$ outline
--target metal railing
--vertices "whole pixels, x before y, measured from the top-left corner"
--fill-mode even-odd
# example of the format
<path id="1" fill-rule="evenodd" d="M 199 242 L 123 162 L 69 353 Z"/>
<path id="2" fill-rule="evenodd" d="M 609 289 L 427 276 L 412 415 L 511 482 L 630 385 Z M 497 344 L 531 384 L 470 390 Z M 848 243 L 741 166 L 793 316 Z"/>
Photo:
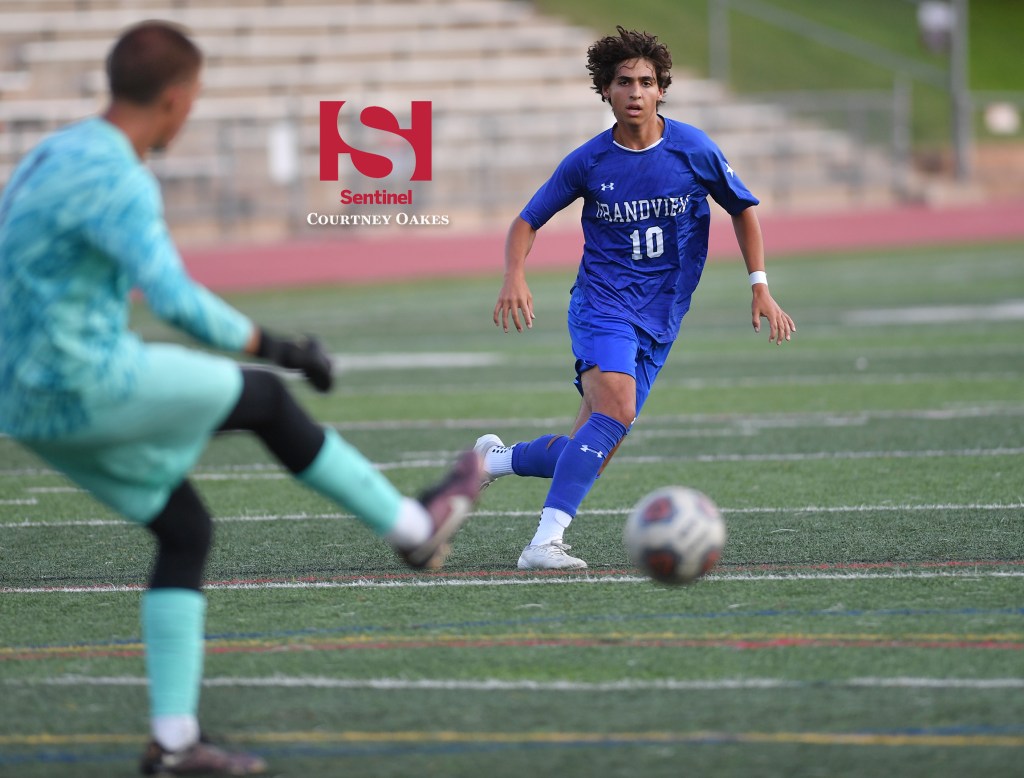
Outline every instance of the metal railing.
<path id="1" fill-rule="evenodd" d="M 957 177 L 964 180 L 970 176 L 973 104 L 967 81 L 968 31 L 968 0 L 950 0 L 954 16 L 951 34 L 948 67 L 942 68 L 902 55 L 796 13 L 780 8 L 762 0 L 709 0 L 710 74 L 728 84 L 730 78 L 732 51 L 730 43 L 729 11 L 740 13 L 820 44 L 890 70 L 895 83 L 916 81 L 948 91 L 950 97 L 952 138 Z M 894 91 L 910 88 L 896 85 Z"/>

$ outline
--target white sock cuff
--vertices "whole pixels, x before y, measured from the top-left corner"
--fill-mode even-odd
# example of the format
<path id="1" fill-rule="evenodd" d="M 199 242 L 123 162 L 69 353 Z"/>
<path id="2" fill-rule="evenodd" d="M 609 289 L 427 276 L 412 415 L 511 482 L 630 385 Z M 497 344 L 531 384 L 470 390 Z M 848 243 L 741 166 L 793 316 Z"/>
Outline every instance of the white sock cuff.
<path id="1" fill-rule="evenodd" d="M 194 714 L 155 715 L 151 720 L 151 730 L 153 738 L 167 751 L 176 752 L 185 749 L 198 742 L 200 732 L 197 718 Z"/>
<path id="2" fill-rule="evenodd" d="M 485 453 L 484 458 L 483 467 L 486 472 L 495 477 L 499 476 L 510 475 L 514 473 L 512 466 L 512 446 L 495 446 Z"/>
<path id="3" fill-rule="evenodd" d="M 535 546 L 544 545 L 555 541 L 562 542 L 564 531 L 574 519 L 563 511 L 546 506 L 542 511 L 537 530 L 531 544 Z"/>
<path id="4" fill-rule="evenodd" d="M 383 538 L 393 546 L 402 549 L 408 549 L 413 548 L 423 543 L 429 538 L 433 527 L 433 523 L 424 506 L 416 500 L 408 497 L 403 497 L 399 505 L 398 515 L 394 525 Z"/>

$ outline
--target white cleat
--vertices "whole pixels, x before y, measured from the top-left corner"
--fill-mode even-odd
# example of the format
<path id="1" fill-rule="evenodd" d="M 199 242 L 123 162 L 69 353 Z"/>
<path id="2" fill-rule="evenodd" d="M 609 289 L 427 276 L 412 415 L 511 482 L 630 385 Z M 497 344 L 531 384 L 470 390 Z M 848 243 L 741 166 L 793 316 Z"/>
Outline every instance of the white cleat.
<path id="1" fill-rule="evenodd" d="M 496 434 L 485 434 L 477 439 L 473 449 L 480 457 L 484 464 L 480 487 L 481 491 L 485 489 L 499 477 L 486 470 L 487 455 L 492 449 L 499 448 L 505 449 L 503 441 Z"/>
<path id="2" fill-rule="evenodd" d="M 558 540 L 547 544 L 535 546 L 530 544 L 525 548 L 518 560 L 517 569 L 524 570 L 571 569 L 584 569 L 588 567 L 587 563 L 583 560 L 572 556 L 566 552 L 572 547 Z"/>

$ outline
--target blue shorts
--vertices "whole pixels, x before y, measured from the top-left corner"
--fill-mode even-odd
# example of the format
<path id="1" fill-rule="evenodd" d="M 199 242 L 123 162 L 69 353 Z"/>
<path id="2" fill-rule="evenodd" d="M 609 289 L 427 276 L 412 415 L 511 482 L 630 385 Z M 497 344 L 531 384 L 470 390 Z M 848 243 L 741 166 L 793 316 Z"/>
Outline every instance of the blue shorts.
<path id="1" fill-rule="evenodd" d="M 205 448 L 212 435 L 236 405 L 242 389 L 242 375 L 238 364 L 229 359 L 173 345 L 154 344 L 144 346 L 144 359 L 137 386 L 129 397 L 113 402 L 95 400 L 89 409 L 90 421 L 86 427 L 56 440 L 21 440 L 23 444 L 103 502 L 133 521 L 147 523 L 163 509 L 171 492 L 185 478 Z"/>
<path id="2" fill-rule="evenodd" d="M 579 290 L 573 292 L 568 313 L 568 327 L 574 355 L 576 375 L 575 384 L 582 396 L 581 374 L 594 367 L 598 367 L 604 372 L 617 372 L 632 375 L 636 384 L 636 416 L 638 417 L 656 378 L 667 359 L 672 343 L 660 343 L 646 332 L 625 319 L 596 312 L 588 306 Z"/>

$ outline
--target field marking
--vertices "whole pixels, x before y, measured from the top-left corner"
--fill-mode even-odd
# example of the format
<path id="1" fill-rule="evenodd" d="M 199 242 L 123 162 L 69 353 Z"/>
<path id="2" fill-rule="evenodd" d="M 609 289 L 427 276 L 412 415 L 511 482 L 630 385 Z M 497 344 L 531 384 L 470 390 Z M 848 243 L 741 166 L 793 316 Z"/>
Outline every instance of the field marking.
<path id="1" fill-rule="evenodd" d="M 868 504 L 837 506 L 802 506 L 719 508 L 725 516 L 755 515 L 836 514 L 887 512 L 923 512 L 1024 510 L 1024 502 L 999 503 L 877 504 Z M 217 523 L 246 523 L 356 520 L 353 514 L 330 512 L 324 513 L 269 514 L 226 516 L 214 516 Z M 98 527 L 109 526 L 124 527 L 128 522 L 123 519 L 82 518 L 64 521 L 58 520 L 40 520 L 0 521 L 0 530 L 57 527 Z M 473 511 L 471 517 L 478 518 L 523 517 L 537 515 L 537 510 L 493 511 Z M 626 516 L 633 506 L 624 506 L 618 508 L 584 510 L 586 516 Z"/>
<path id="2" fill-rule="evenodd" d="M 886 460 L 891 459 L 920 459 L 954 457 L 1016 456 L 1024 453 L 1024 447 L 998 447 L 993 448 L 902 450 L 864 451 L 824 451 L 782 454 L 734 454 L 663 456 L 619 456 L 616 461 L 637 464 L 646 464 L 676 462 L 718 463 L 735 462 L 794 462 L 838 460 L 842 461 L 872 459 Z"/>
<path id="3" fill-rule="evenodd" d="M 507 361 L 507 356 L 496 352 L 381 352 L 369 354 L 335 353 L 330 356 L 336 374 L 355 371 L 397 370 L 410 369 L 467 368 L 489 367 L 501 364 Z"/>
<path id="4" fill-rule="evenodd" d="M 336 373 L 359 371 L 381 371 L 411 369 L 448 369 L 471 368 L 505 365 L 512 369 L 531 368 L 557 368 L 566 364 L 567 360 L 564 354 L 553 353 L 540 355 L 511 354 L 503 351 L 462 351 L 458 352 L 417 352 L 333 353 L 331 357 Z M 993 357 L 1022 355 L 1024 351 L 1018 343 L 991 343 L 973 347 L 938 344 L 934 348 L 877 346 L 860 348 L 854 346 L 839 354 L 833 349 L 807 348 L 806 344 L 789 356 L 790 360 L 820 364 L 823 359 L 853 361 L 857 356 L 873 360 L 892 360 L 920 358 Z M 713 354 L 690 352 L 674 366 L 688 368 L 696 364 L 721 364 Z M 246 367 L 273 371 L 293 379 L 302 380 L 296 373 L 262 363 L 244 362 Z M 853 316 L 874 311 L 847 311 Z M 764 355 L 758 355 L 766 361 L 772 359 Z M 878 309 L 883 313 L 888 309 Z"/>
<path id="5" fill-rule="evenodd" d="M 411 745 L 511 746 L 625 746 L 651 744 L 794 744 L 828 746 L 936 747 L 943 748 L 993 747 L 1024 748 L 1024 736 L 950 731 L 830 732 L 825 731 L 740 732 L 705 730 L 691 731 L 573 732 L 550 731 L 508 732 L 436 730 L 432 731 L 315 731 L 300 732 L 233 733 L 231 741 L 262 744 L 349 745 Z M 142 736 L 122 733 L 86 733 L 72 734 L 39 733 L 15 735 L 0 735 L 0 745 L 23 746 L 119 745 L 144 743 Z"/>
<path id="6" fill-rule="evenodd" d="M 722 424 L 725 429 L 694 430 L 680 429 L 678 434 L 690 436 L 706 431 L 709 437 L 720 437 L 731 434 L 749 434 L 749 430 L 860 426 L 877 420 L 906 420 L 947 421 L 1024 415 L 1024 405 L 995 404 L 933 409 L 918 409 L 893 411 L 875 410 L 844 412 L 831 412 L 748 414 L 677 414 L 644 416 L 634 434 L 638 437 L 672 434 L 671 430 L 648 429 L 674 424 Z M 567 424 L 564 417 L 505 417 L 489 418 L 418 420 L 330 421 L 323 422 L 341 431 L 394 431 L 455 429 L 479 430 L 512 428 L 561 429 Z M 283 475 L 281 468 L 275 463 L 252 463 L 219 467 L 199 467 L 193 472 L 212 480 L 220 478 L 222 472 L 273 472 L 275 479 Z M 36 467 L 0 469 L 0 476 L 21 477 L 60 475 L 52 469 Z M 42 494 L 82 491 L 72 487 L 27 487 L 26 492 Z M 426 461 L 432 467 L 448 463 L 433 457 Z M 399 462 L 389 463 L 391 467 L 410 466 L 417 463 Z M 437 452 L 449 458 L 456 452 Z"/>
<path id="7" fill-rule="evenodd" d="M 741 376 L 728 378 L 675 378 L 668 376 L 659 379 L 658 386 L 695 391 L 797 386 L 802 387 L 824 387 L 855 384 L 862 386 L 905 386 L 925 383 L 954 381 L 964 383 L 1019 380 L 1024 373 L 1016 370 L 970 371 L 923 373 L 875 373 L 864 371 L 821 374 L 798 374 Z M 395 397 L 405 396 L 442 395 L 446 397 L 471 393 L 483 393 L 507 389 L 507 383 L 496 380 L 492 382 L 425 384 L 421 382 L 377 384 L 363 386 L 343 385 L 335 387 L 332 392 L 335 397 L 364 397 L 368 395 Z M 572 384 L 567 380 L 532 381 L 530 390 L 540 393 L 558 393 L 566 391 Z M 304 379 L 294 372 L 276 370 L 263 365 L 252 364 L 248 366 L 273 370 L 286 380 L 298 382 Z"/>
<path id="8" fill-rule="evenodd" d="M 592 572 L 586 574 L 553 576 L 532 576 L 528 574 L 518 578 L 456 578 L 437 576 L 418 578 L 375 578 L 370 576 L 339 580 L 326 579 L 284 580 L 214 581 L 203 583 L 206 590 L 332 589 L 337 588 L 375 589 L 480 586 L 510 586 L 548 584 L 653 584 L 646 576 L 613 571 L 603 575 Z M 838 581 L 935 579 L 940 578 L 996 579 L 1001 578 L 1024 578 L 1024 570 L 1001 570 L 963 569 L 942 571 L 899 569 L 883 572 L 837 572 L 821 571 L 785 573 L 711 573 L 703 579 L 701 585 L 723 582 Z M 146 589 L 145 584 L 100 584 L 90 585 L 39 587 L 0 587 L 0 595 L 37 594 L 61 594 L 138 593 Z"/>
<path id="9" fill-rule="evenodd" d="M 616 456 L 618 463 L 647 464 L 686 462 L 706 464 L 751 462 L 755 463 L 774 462 L 841 461 L 874 459 L 883 460 L 928 459 L 934 458 L 1019 456 L 1024 453 L 1024 447 L 997 447 L 987 448 L 857 451 L 821 451 L 792 453 L 736 454 L 698 454 L 670 456 L 658 455 Z M 248 465 L 236 465 L 223 470 L 201 467 L 192 472 L 188 478 L 199 481 L 285 480 L 293 477 L 277 465 L 262 463 Z M 454 450 L 438 458 L 416 459 L 374 463 L 376 468 L 382 471 L 398 469 L 431 469 L 449 466 L 458 452 Z M 41 468 L 0 469 L 0 477 L 64 476 L 57 471 Z"/>
<path id="10" fill-rule="evenodd" d="M 578 692 L 681 691 L 709 691 L 838 688 L 918 689 L 994 691 L 1024 689 L 1024 678 L 862 677 L 838 680 L 796 680 L 773 678 L 745 678 L 712 680 L 666 679 L 623 679 L 605 682 L 584 682 L 559 680 L 497 679 L 468 680 L 464 679 L 419 679 L 387 678 L 351 679 L 310 676 L 273 675 L 268 677 L 213 677 L 203 679 L 203 686 L 213 688 L 278 688 L 413 691 L 421 690 L 490 692 L 495 691 Z M 37 679 L 8 679 L 3 682 L 8 686 L 147 686 L 149 680 L 144 676 L 88 676 L 71 674 Z"/>
<path id="11" fill-rule="evenodd" d="M 859 326 L 873 326 L 962 323 L 973 322 L 996 322 L 1024 320 L 1024 300 L 1018 299 L 979 305 L 909 306 L 897 308 L 864 309 L 844 311 L 841 315 L 841 319 L 844 324 Z"/>
<path id="12" fill-rule="evenodd" d="M 790 374 L 771 376 L 758 375 L 729 378 L 681 378 L 663 377 L 658 382 L 658 386 L 693 391 L 716 389 L 721 390 L 773 387 L 824 387 L 855 384 L 861 386 L 904 386 L 938 382 L 978 383 L 982 382 L 1019 380 L 1024 372 L 1016 370 L 970 371 L 925 373 L 879 374 L 863 372 L 820 374 Z M 345 386 L 332 390 L 335 396 L 360 397 L 368 395 L 393 397 L 411 395 L 419 397 L 426 395 L 442 395 L 447 396 L 508 390 L 508 383 L 496 380 L 490 383 L 422 384 L 394 384 L 359 387 Z M 530 383 L 531 392 L 544 393 L 565 392 L 571 385 L 570 381 L 545 381 Z"/>
<path id="13" fill-rule="evenodd" d="M 822 451 L 795 453 L 733 454 L 686 454 L 673 456 L 657 455 L 618 455 L 615 462 L 630 464 L 690 463 L 708 464 L 727 463 L 757 463 L 827 461 L 929 459 L 933 458 L 1018 456 L 1024 453 L 1024 447 L 997 447 L 989 448 L 859 451 Z M 444 458 L 411 460 L 376 464 L 380 470 L 411 468 L 415 469 L 440 467 L 450 464 L 451 460 L 458 452 L 454 451 Z M 230 480 L 230 476 L 211 475 L 208 480 Z M 262 476 L 253 475 L 252 478 L 271 477 L 267 474 Z M 197 475 L 197 480 L 205 480 Z M 279 477 L 288 477 L 282 473 Z"/>
<path id="14" fill-rule="evenodd" d="M 205 637 L 209 644 L 257 646 L 273 645 L 282 641 L 344 641 L 375 642 L 388 639 L 403 640 L 441 630 L 450 635 L 453 629 L 500 629 L 515 627 L 535 635 L 534 627 L 547 627 L 571 621 L 589 624 L 605 623 L 619 625 L 629 622 L 643 623 L 660 622 L 720 622 L 724 619 L 765 619 L 794 617 L 830 619 L 891 617 L 897 619 L 920 616 L 1014 617 L 1024 614 L 1024 608 L 996 609 L 924 609 L 838 610 L 832 609 L 739 611 L 729 607 L 724 612 L 641 614 L 632 617 L 531 618 L 523 619 L 474 620 L 462 623 L 418 623 L 402 628 L 390 628 L 377 625 L 349 625 L 330 628 L 306 628 L 237 633 L 208 633 Z M 15 655 L 39 659 L 64 654 L 73 655 L 84 651 L 137 652 L 143 648 L 140 637 L 87 642 L 35 643 L 24 646 L 0 646 L 0 655 L 8 659 Z M 875 639 L 913 638 L 951 642 L 968 639 L 974 643 L 1022 640 L 1024 635 L 1019 632 L 982 633 L 923 633 L 859 633 L 853 637 Z M 830 632 L 797 634 L 760 631 L 741 633 L 744 638 L 851 638 L 851 634 Z M 659 636 L 699 635 L 705 639 L 738 636 L 736 632 L 663 632 Z M 639 634 L 634 630 L 600 634 L 633 637 Z"/>
<path id="15" fill-rule="evenodd" d="M 860 425 L 873 420 L 915 420 L 938 421 L 1024 415 L 1024 405 L 996 403 L 981 405 L 970 405 L 933 409 L 835 411 L 750 413 L 674 414 L 646 415 L 641 418 L 641 426 L 659 426 L 667 424 L 718 424 L 744 426 L 750 425 L 778 428 L 821 426 L 827 427 Z M 564 428 L 568 422 L 566 416 L 552 417 L 449 418 L 437 419 L 394 419 L 359 421 L 324 421 L 340 431 L 386 431 L 464 429 L 477 431 L 495 428 Z M 13 472 L 30 474 L 38 469 L 24 468 Z M 8 438 L 0 433 L 0 440 Z"/>
<path id="16" fill-rule="evenodd" d="M 749 414 L 669 414 L 641 416 L 641 425 L 688 424 L 761 424 L 779 426 L 846 426 L 855 421 L 910 419 L 944 421 L 961 419 L 1024 415 L 1024 406 L 997 404 L 936 409 L 886 410 L 871 410 L 844 412 L 824 411 L 816 412 Z M 566 417 L 503 417 L 499 418 L 485 418 L 422 420 L 339 421 L 326 422 L 340 430 L 388 431 L 454 429 L 482 430 L 514 427 L 563 429 L 567 423 Z"/>
<path id="17" fill-rule="evenodd" d="M 903 649 L 1013 651 L 1024 651 L 1024 635 L 1016 633 L 973 634 L 825 633 L 784 633 L 758 632 L 683 634 L 672 632 L 539 632 L 535 631 L 430 635 L 416 630 L 409 634 L 378 635 L 374 634 L 307 636 L 301 640 L 273 638 L 205 638 L 205 655 L 370 651 L 402 651 L 444 649 L 577 648 L 681 648 L 707 649 L 716 648 L 752 651 L 832 648 L 898 650 Z M 84 644 L 32 647 L 0 647 L 0 662 L 16 662 L 108 658 L 126 659 L 144 656 L 145 648 L 139 641 L 114 644 Z"/>
<path id="18" fill-rule="evenodd" d="M 1024 347 L 1020 343 L 1000 342 L 966 345 L 953 345 L 939 341 L 925 346 L 844 344 L 842 350 L 800 343 L 799 348 L 787 353 L 787 363 L 800 362 L 818 364 L 829 361 L 845 365 L 852 364 L 859 356 L 871 360 L 947 359 L 952 360 L 962 357 L 1008 357 L 1024 356 Z M 569 361 L 564 353 L 548 352 L 543 354 L 504 354 L 509 369 L 534 368 L 563 368 Z M 676 369 L 683 372 L 698 366 L 722 366 L 720 355 L 713 352 L 688 348 L 685 352 L 673 357 L 666 369 Z M 752 362 L 758 360 L 771 364 L 776 358 L 767 350 L 748 353 L 745 357 Z M 816 334 L 824 332 L 841 332 L 844 328 L 831 323 L 812 325 Z"/>

